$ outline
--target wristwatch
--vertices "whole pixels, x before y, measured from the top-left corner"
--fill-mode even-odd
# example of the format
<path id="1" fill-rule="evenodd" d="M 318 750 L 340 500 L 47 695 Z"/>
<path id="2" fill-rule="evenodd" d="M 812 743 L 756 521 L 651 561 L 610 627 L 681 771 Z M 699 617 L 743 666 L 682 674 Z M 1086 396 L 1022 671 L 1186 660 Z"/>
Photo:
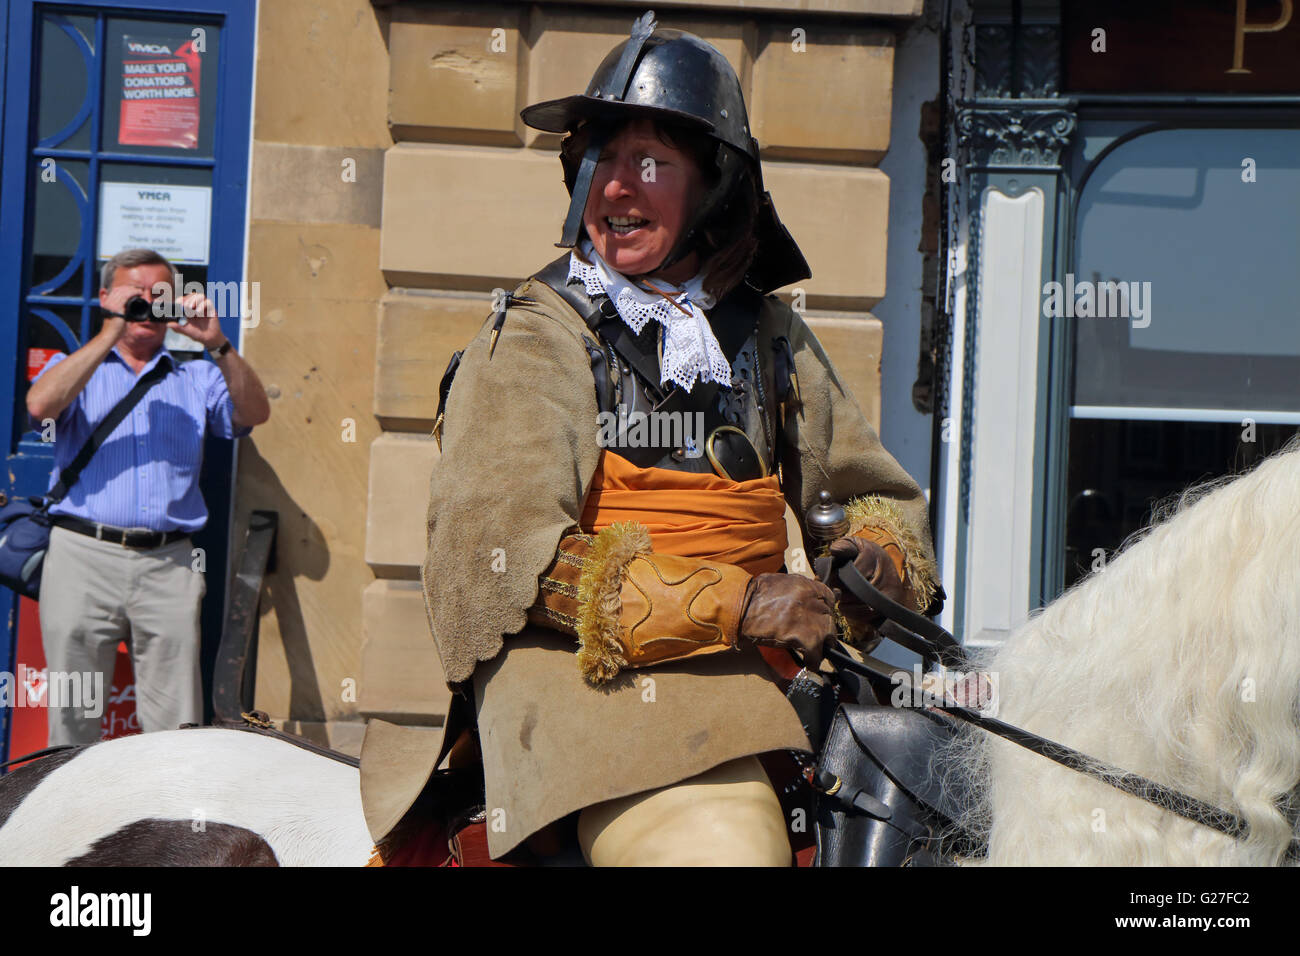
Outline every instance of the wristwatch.
<path id="1" fill-rule="evenodd" d="M 222 345 L 215 349 L 207 349 L 208 355 L 215 361 L 231 351 L 233 347 L 231 342 L 227 339 Z"/>

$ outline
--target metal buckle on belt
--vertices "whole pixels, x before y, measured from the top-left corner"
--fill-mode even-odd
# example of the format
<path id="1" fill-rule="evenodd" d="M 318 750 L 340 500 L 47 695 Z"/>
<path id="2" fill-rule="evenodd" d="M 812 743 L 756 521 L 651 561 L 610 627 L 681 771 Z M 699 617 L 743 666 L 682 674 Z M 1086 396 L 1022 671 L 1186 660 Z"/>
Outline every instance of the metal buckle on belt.
<path id="1" fill-rule="evenodd" d="M 103 533 L 104 525 L 98 522 L 94 522 L 96 532 L 95 536 L 97 540 L 103 540 Z"/>
<path id="2" fill-rule="evenodd" d="M 745 432 L 741 429 L 732 425 L 723 425 L 716 428 L 706 439 L 704 451 L 716 475 L 734 481 L 751 480 L 744 477 L 737 477 L 731 472 L 745 465 L 744 456 L 752 453 L 760 473 L 758 477 L 766 478 L 770 473 L 769 467 L 762 453 Z M 719 447 L 718 437 L 737 435 L 743 444 L 736 448 Z"/>

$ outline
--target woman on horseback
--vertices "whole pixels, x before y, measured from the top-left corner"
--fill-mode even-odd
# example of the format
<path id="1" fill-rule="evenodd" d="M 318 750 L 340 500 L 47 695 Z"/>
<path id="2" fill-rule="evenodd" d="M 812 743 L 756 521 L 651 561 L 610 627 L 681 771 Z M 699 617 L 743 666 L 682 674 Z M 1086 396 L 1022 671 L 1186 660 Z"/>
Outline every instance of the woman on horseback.
<path id="1" fill-rule="evenodd" d="M 561 241 L 570 251 L 518 287 L 463 353 L 445 401 L 445 424 L 431 484 L 429 547 L 422 577 L 430 623 L 454 697 L 441 748 L 428 746 L 423 733 L 372 721 L 362 753 L 362 788 L 370 832 L 381 846 L 449 749 L 472 750 L 474 725 L 484 770 L 488 849 L 494 859 L 544 859 L 575 834 L 586 861 L 598 865 L 683 863 L 789 865 L 790 824 L 759 755 L 810 748 L 782 687 L 798 670 L 790 649 L 815 670 L 838 622 L 863 643 L 873 640 L 871 613 L 808 577 L 784 572 L 787 503 L 801 520 L 822 491 L 849 504 L 850 532 L 834 544 L 883 592 L 920 611 L 932 610 L 937 590 L 924 496 L 882 445 L 803 320 L 769 292 L 809 276 L 808 267 L 765 192 L 738 79 L 723 55 L 695 35 L 655 28 L 647 15 L 598 68 L 586 93 L 531 106 L 521 116 L 534 128 L 567 134 L 560 153 L 572 204 Z"/>

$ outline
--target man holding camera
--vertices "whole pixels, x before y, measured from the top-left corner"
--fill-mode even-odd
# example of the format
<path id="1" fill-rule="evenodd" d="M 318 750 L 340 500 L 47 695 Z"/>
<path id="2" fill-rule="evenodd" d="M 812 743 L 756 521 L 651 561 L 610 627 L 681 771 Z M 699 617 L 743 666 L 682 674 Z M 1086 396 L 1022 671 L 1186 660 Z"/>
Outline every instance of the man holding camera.
<path id="1" fill-rule="evenodd" d="M 64 499 L 50 509 L 53 525 L 41 579 L 40 618 L 47 665 L 51 672 L 103 673 L 108 686 L 118 641 L 129 640 L 136 683 L 137 712 L 143 731 L 173 729 L 183 722 L 202 722 L 203 706 L 199 667 L 199 608 L 206 586 L 189 537 L 204 526 L 208 515 L 198 484 L 206 431 L 227 439 L 241 438 L 270 417 L 269 401 L 257 376 L 223 335 L 213 303 L 199 292 L 178 299 L 186 325 L 159 318 L 127 321 L 128 302 L 138 296 L 151 305 L 165 287 L 181 292 L 172 264 L 151 249 L 121 252 L 103 265 L 99 297 L 104 319 L 101 331 L 75 352 L 49 363 L 31 386 L 25 403 L 36 428 L 54 424 L 55 466 L 51 487 L 108 412 L 147 374 L 158 378 L 93 455 Z M 81 706 L 49 708 L 49 744 L 90 744 L 100 738 L 99 718 L 85 716 Z M 178 362 L 162 343 L 169 328 L 202 344 L 213 361 Z"/>

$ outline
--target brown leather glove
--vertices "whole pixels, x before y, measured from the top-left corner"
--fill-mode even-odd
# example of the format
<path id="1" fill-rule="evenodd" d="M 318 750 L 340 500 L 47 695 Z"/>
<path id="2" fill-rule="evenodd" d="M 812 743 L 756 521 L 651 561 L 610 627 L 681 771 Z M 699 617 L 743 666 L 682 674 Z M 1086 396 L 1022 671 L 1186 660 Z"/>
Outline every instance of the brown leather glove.
<path id="1" fill-rule="evenodd" d="M 868 581 L 888 598 L 911 609 L 913 600 L 900 575 L 899 565 L 879 543 L 859 536 L 839 538 L 829 546 L 830 556 L 850 559 L 856 568 Z M 852 640 L 854 644 L 868 649 L 880 641 L 876 631 L 884 616 L 862 603 L 852 592 L 842 593 L 836 588 L 839 612 L 848 620 Z"/>
<path id="2" fill-rule="evenodd" d="M 741 617 L 740 635 L 761 644 L 799 651 L 805 668 L 815 669 L 821 664 L 824 643 L 836 637 L 834 610 L 835 596 L 831 589 L 820 582 L 802 576 L 782 573 L 765 573 L 750 580 Z"/>

